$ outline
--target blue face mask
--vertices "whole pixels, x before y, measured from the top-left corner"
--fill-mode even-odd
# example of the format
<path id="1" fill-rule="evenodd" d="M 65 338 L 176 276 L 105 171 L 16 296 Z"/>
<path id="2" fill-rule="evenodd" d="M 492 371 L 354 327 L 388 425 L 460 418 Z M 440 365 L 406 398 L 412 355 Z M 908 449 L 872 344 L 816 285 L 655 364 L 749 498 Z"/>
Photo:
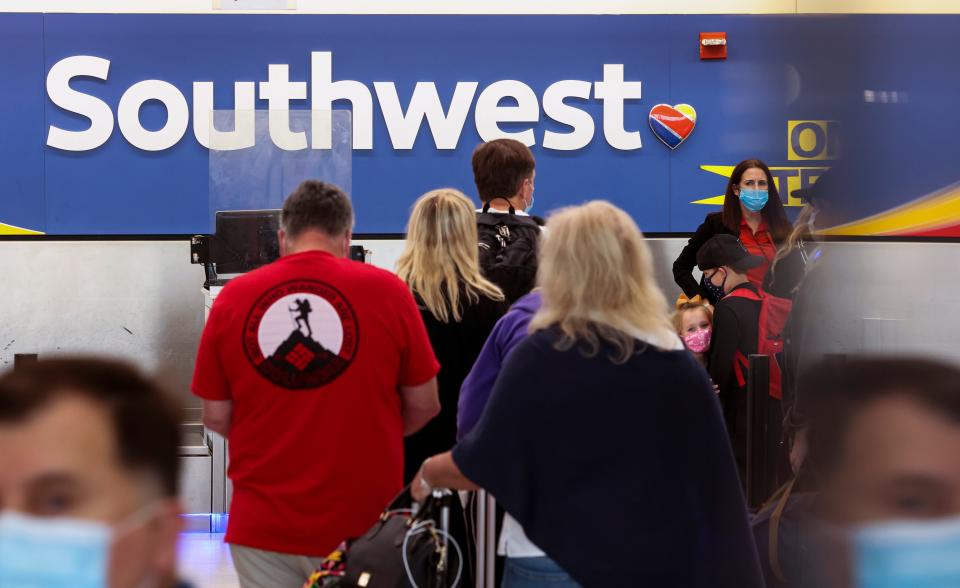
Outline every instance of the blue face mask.
<path id="1" fill-rule="evenodd" d="M 137 512 L 117 527 L 98 522 L 67 518 L 48 519 L 9 512 L 0 515 L 0 586 L 23 588 L 47 588 L 59 586 L 74 588 L 102 588 L 106 587 L 110 550 L 114 541 L 143 523 L 157 511 L 151 506 Z"/>
<path id="2" fill-rule="evenodd" d="M 853 533 L 855 584 L 858 588 L 937 588 L 949 586 L 960 586 L 960 516 L 950 519 L 934 521 L 906 521 L 878 524 L 864 527 Z"/>
<path id="3" fill-rule="evenodd" d="M 739 196 L 740 201 L 746 209 L 752 212 L 759 212 L 764 208 L 768 201 L 768 190 L 741 189 Z"/>
<path id="4" fill-rule="evenodd" d="M 108 556 L 112 533 L 109 526 L 99 523 L 66 519 L 46 519 L 7 512 L 0 517 L 0 586 L 14 586 L 22 588 L 42 588 L 54 586 L 69 586 L 73 588 L 100 588 L 107 585 Z"/>

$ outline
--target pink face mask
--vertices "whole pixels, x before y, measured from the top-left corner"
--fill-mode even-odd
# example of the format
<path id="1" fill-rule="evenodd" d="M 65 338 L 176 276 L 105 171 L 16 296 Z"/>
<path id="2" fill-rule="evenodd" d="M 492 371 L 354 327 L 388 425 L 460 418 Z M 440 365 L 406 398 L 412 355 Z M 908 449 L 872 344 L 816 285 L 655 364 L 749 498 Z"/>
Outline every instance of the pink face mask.
<path id="1" fill-rule="evenodd" d="M 694 353 L 704 353 L 709 349 L 710 345 L 712 329 L 710 328 L 706 328 L 702 329 L 699 329 L 693 332 L 685 334 L 682 338 L 687 348 Z"/>

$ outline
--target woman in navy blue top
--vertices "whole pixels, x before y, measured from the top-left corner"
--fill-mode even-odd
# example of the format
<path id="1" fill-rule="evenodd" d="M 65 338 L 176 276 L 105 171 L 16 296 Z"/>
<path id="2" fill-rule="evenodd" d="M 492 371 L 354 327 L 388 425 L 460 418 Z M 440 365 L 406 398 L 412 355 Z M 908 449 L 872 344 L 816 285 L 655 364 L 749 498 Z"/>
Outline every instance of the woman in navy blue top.
<path id="1" fill-rule="evenodd" d="M 738 477 L 719 406 L 705 371 L 682 344 L 670 325 L 667 301 L 654 283 L 651 254 L 638 228 L 626 213 L 606 202 L 593 202 L 553 214 L 546 227 L 538 275 L 543 304 L 530 323 L 531 334 L 508 357 L 478 425 L 452 451 L 427 460 L 414 481 L 414 496 L 421 497 L 434 486 L 464 489 L 483 487 L 492 493 L 545 556 L 523 561 L 508 561 L 504 586 L 546 586 L 568 573 L 567 584 L 589 587 L 629 586 L 750 588 L 763 586 Z M 523 574 L 511 580 L 511 563 L 526 566 Z"/>

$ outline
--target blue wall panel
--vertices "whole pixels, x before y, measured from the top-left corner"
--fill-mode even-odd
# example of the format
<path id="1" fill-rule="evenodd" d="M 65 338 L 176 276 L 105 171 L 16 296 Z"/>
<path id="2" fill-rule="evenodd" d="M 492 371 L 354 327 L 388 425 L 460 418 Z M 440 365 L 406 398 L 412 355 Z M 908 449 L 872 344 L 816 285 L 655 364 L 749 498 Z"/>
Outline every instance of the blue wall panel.
<path id="1" fill-rule="evenodd" d="M 539 213 L 592 198 L 606 198 L 626 209 L 647 232 L 691 232 L 712 207 L 691 202 L 723 193 L 724 178 L 700 166 L 730 166 L 747 157 L 760 157 L 773 166 L 830 166 L 831 161 L 791 161 L 787 147 L 788 120 L 826 120 L 845 116 L 858 142 L 873 124 L 875 113 L 855 109 L 862 88 L 911 86 L 918 108 L 929 93 L 932 104 L 943 105 L 960 95 L 959 75 L 943 68 L 948 57 L 938 51 L 949 44 L 960 17 L 853 17 L 837 19 L 785 16 L 401 16 L 247 15 L 0 15 L 0 53 L 3 138 L 0 147 L 4 194 L 0 204 L 0 221 L 56 234 L 136 234 L 208 232 L 207 150 L 194 139 L 192 124 L 179 144 L 160 152 L 141 151 L 128 143 L 116 127 L 107 144 L 88 152 L 71 152 L 45 147 L 48 124 L 80 131 L 89 121 L 53 105 L 44 92 L 44 80 L 51 66 L 72 55 L 93 55 L 111 60 L 108 80 L 76 79 L 71 86 L 109 103 L 115 115 L 121 95 L 132 84 L 150 78 L 175 84 L 192 107 L 192 81 L 215 82 L 215 108 L 232 109 L 234 81 L 265 81 L 268 64 L 289 64 L 291 80 L 310 82 L 310 51 L 332 51 L 334 80 L 350 79 L 365 83 L 373 96 L 374 149 L 353 151 L 353 196 L 357 212 L 357 233 L 401 232 L 414 198 L 433 187 L 453 186 L 475 196 L 470 165 L 471 150 L 480 142 L 471 110 L 455 150 L 437 150 L 424 120 L 413 150 L 393 149 L 372 82 L 394 82 L 404 109 L 418 81 L 435 82 L 445 108 L 458 81 L 479 81 L 478 94 L 496 80 L 522 80 L 541 98 L 548 85 L 564 79 L 599 81 L 605 64 L 623 64 L 626 79 L 643 83 L 643 98 L 624 105 L 625 129 L 640 131 L 644 147 L 629 151 L 614 150 L 603 138 L 603 103 L 595 99 L 566 101 L 590 113 L 595 123 L 594 140 L 578 151 L 555 151 L 542 147 L 544 130 L 569 130 L 541 113 L 539 123 L 502 125 L 509 130 L 536 129 L 536 208 Z M 687 142 L 671 153 L 648 128 L 647 112 L 659 102 L 692 104 L 698 111 L 697 127 Z M 696 40 L 700 31 L 727 31 L 730 58 L 719 63 L 699 60 Z M 885 117 L 904 144 L 936 149 L 946 159 L 952 136 L 903 137 L 896 113 Z M 883 209 L 904 198 L 882 188 L 909 181 L 891 176 L 876 183 L 877 198 L 864 199 L 863 213 Z M 848 41 L 868 45 L 878 29 L 898 39 L 898 44 L 844 56 Z M 924 175 L 921 188 L 942 186 L 960 175 L 946 165 Z M 166 112 L 157 103 L 146 103 L 140 114 L 145 128 L 163 127 Z M 958 116 L 949 112 L 938 124 L 955 133 Z M 309 108 L 309 99 L 294 102 L 291 108 Z M 872 161 L 883 161 L 888 153 L 871 153 Z"/>

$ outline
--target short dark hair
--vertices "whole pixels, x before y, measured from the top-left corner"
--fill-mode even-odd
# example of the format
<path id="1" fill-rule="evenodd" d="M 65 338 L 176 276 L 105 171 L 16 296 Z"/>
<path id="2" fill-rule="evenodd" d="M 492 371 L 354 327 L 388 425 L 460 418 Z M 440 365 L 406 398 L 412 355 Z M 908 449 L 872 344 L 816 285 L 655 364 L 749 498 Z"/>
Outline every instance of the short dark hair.
<path id="1" fill-rule="evenodd" d="M 340 236 L 353 227 L 353 210 L 349 197 L 336 185 L 315 180 L 306 180 L 299 185 L 288 197 L 284 203 L 281 213 L 280 221 L 287 238 L 294 239 L 307 230 L 312 229 L 318 230 L 330 236 Z"/>
<path id="2" fill-rule="evenodd" d="M 133 472 L 154 475 L 159 482 L 165 497 L 175 497 L 178 493 L 178 447 L 180 443 L 179 411 L 175 402 L 153 382 L 132 366 L 120 361 L 83 357 L 41 360 L 0 376 L 0 423 L 13 424 L 21 423 L 58 399 L 69 397 L 80 397 L 106 409 L 112 423 L 116 448 L 122 467 Z"/>
<path id="3" fill-rule="evenodd" d="M 950 364 L 927 359 L 874 356 L 827 360 L 815 365 L 801 375 L 798 384 L 796 409 L 808 427 L 808 459 L 813 471 L 821 474 L 829 472 L 838 462 L 840 451 L 851 424 L 858 414 L 874 402 L 888 396 L 899 396 L 914 400 L 960 425 L 960 369 Z"/>
<path id="4" fill-rule="evenodd" d="M 531 151 L 521 142 L 511 139 L 497 139 L 480 145 L 473 151 L 472 164 L 475 182 L 480 200 L 486 202 L 498 197 L 512 197 L 519 191 L 521 183 L 532 176 L 535 168 L 535 161 Z"/>

